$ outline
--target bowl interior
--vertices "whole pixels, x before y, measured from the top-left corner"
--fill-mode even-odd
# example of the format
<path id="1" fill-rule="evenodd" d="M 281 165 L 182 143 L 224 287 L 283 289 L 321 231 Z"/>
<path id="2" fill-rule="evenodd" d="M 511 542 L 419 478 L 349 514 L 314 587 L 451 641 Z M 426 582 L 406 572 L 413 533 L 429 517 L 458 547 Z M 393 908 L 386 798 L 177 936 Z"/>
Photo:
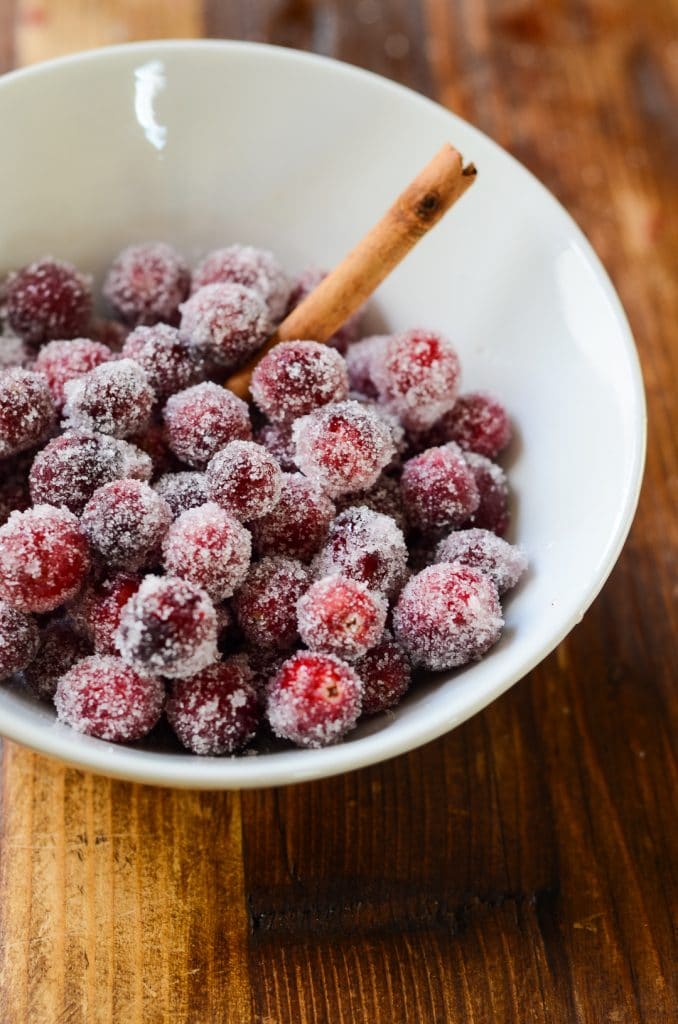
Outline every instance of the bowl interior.
<path id="1" fill-rule="evenodd" d="M 157 238 L 173 242 L 192 260 L 213 246 L 239 241 L 272 248 L 292 271 L 309 264 L 330 266 L 347 251 L 446 139 L 479 166 L 479 180 L 470 193 L 382 286 L 375 300 L 389 328 L 425 325 L 446 331 L 459 346 L 466 386 L 492 389 L 509 405 L 517 436 L 505 460 L 514 496 L 513 538 L 527 548 L 531 573 L 506 604 L 506 632 L 500 644 L 481 662 L 418 687 L 394 713 L 365 723 L 343 745 L 318 751 L 285 751 L 243 758 L 214 759 L 116 746 L 81 736 L 55 723 L 52 713 L 9 685 L 0 689 L 0 732 L 55 756 L 113 775 L 174 785 L 219 787 L 279 784 L 338 772 L 395 755 L 441 734 L 488 703 L 545 656 L 581 617 L 609 574 L 631 523 L 641 478 L 644 448 L 644 402 L 636 354 L 620 304 L 590 246 L 556 201 L 522 167 L 483 135 L 440 107 L 367 72 L 291 51 L 240 43 L 181 43 L 129 46 L 80 56 L 5 77 L 0 83 L 3 158 L 0 164 L 0 272 L 46 253 L 71 260 L 100 279 L 114 252 L 129 242 Z"/>

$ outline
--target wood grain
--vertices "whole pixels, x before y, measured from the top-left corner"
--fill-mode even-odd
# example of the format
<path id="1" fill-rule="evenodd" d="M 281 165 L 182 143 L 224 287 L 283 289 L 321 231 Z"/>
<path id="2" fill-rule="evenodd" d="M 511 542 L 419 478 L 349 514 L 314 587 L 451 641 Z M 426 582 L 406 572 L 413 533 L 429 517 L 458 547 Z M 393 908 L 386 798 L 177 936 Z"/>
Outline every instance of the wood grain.
<path id="1" fill-rule="evenodd" d="M 661 0 L 562 0 L 546 5 L 527 0 L 364 0 L 213 2 L 195 16 L 208 34 L 260 39 L 318 50 L 374 69 L 436 96 L 505 144 L 560 197 L 592 239 L 622 295 L 639 345 L 651 413 L 646 481 L 637 519 L 623 556 L 594 607 L 553 656 L 495 704 L 447 737 L 393 762 L 323 783 L 229 796 L 158 791 L 95 779 L 10 746 L 5 751 L 0 883 L 3 956 L 0 1020 L 15 1022 L 198 1022 L 436 1024 L 668 1024 L 678 1012 L 674 918 L 677 904 L 676 721 L 677 384 L 678 146 L 675 118 L 678 72 L 675 10 Z M 117 39 L 113 34 L 181 35 L 182 5 L 49 2 L 49 18 L 29 48 L 19 22 L 16 45 L 1 40 L 0 61 Z M 70 18 L 69 36 L 52 26 Z M 0 27 L 11 16 L 0 2 Z"/>

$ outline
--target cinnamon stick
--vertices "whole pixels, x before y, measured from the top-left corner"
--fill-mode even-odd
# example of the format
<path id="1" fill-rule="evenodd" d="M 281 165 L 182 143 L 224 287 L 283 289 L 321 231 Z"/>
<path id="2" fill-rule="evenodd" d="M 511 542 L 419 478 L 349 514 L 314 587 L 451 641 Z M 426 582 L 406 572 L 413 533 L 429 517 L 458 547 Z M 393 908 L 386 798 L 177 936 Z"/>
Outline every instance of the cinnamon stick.
<path id="1" fill-rule="evenodd" d="M 415 177 L 382 217 L 347 255 L 281 323 L 262 349 L 242 368 L 228 380 L 226 386 L 242 398 L 247 399 L 252 372 L 263 356 L 281 340 L 309 339 L 324 342 L 356 311 L 421 238 L 430 230 L 473 183 L 477 172 L 473 163 L 464 167 L 462 157 L 452 145 L 446 143 L 429 163 Z"/>

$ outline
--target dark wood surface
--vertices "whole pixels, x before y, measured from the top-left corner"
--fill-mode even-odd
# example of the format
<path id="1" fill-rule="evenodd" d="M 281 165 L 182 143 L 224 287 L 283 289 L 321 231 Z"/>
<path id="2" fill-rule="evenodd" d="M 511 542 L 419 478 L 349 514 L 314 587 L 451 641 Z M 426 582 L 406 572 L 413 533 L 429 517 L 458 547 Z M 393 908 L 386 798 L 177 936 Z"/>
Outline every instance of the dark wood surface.
<path id="1" fill-rule="evenodd" d="M 628 544 L 607 585 L 584 620 L 551 657 L 496 703 L 447 737 L 395 761 L 340 778 L 294 788 L 228 795 L 171 792 L 100 780 L 6 745 L 3 773 L 1 915 L 3 951 L 0 1021 L 15 1024 L 51 1022 L 287 1022 L 522 1024 L 665 1024 L 678 1018 L 676 914 L 676 539 L 678 177 L 678 11 L 668 0 L 420 0 L 309 2 L 88 0 L 0 0 L 0 62 L 4 68 L 71 49 L 128 38 L 194 34 L 260 39 L 315 50 L 371 68 L 433 96 L 482 128 L 522 160 L 562 200 L 592 240 L 620 291 L 640 348 L 650 407 L 648 463 L 640 508 Z"/>

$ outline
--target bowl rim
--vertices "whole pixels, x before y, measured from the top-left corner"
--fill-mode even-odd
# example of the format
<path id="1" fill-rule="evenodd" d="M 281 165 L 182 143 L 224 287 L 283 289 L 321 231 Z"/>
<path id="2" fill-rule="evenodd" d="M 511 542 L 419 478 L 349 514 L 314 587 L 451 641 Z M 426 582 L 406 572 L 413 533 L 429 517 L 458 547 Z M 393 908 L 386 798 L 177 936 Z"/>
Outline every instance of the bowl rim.
<path id="1" fill-rule="evenodd" d="M 432 716 L 429 721 L 402 728 L 393 738 L 387 728 L 352 741 L 312 751 L 297 749 L 269 756 L 201 757 L 188 754 L 159 753 L 130 746 L 119 746 L 81 735 L 74 751 L 72 730 L 55 722 L 48 727 L 24 719 L 19 711 L 0 711 L 0 735 L 78 768 L 119 779 L 180 788 L 219 789 L 258 788 L 291 784 L 340 774 L 393 758 L 438 738 L 494 701 L 552 652 L 579 621 L 600 592 L 615 565 L 630 530 L 639 499 L 646 454 L 647 419 L 645 394 L 639 356 L 626 314 L 610 278 L 588 239 L 556 197 L 519 161 L 486 134 L 434 100 L 374 72 L 329 57 L 265 43 L 238 40 L 172 39 L 134 42 L 87 50 L 5 73 L 0 78 L 0 92 L 25 79 L 49 75 L 65 67 L 134 56 L 160 60 L 165 54 L 213 51 L 222 54 L 266 55 L 270 59 L 296 64 L 301 62 L 374 84 L 423 108 L 441 111 L 517 167 L 548 200 L 560 221 L 577 243 L 602 290 L 619 331 L 621 347 L 630 374 L 633 408 L 629 410 L 633 449 L 627 461 L 627 483 L 614 528 L 576 607 L 571 609 L 532 654 L 491 687 L 481 688 L 459 713 Z"/>

